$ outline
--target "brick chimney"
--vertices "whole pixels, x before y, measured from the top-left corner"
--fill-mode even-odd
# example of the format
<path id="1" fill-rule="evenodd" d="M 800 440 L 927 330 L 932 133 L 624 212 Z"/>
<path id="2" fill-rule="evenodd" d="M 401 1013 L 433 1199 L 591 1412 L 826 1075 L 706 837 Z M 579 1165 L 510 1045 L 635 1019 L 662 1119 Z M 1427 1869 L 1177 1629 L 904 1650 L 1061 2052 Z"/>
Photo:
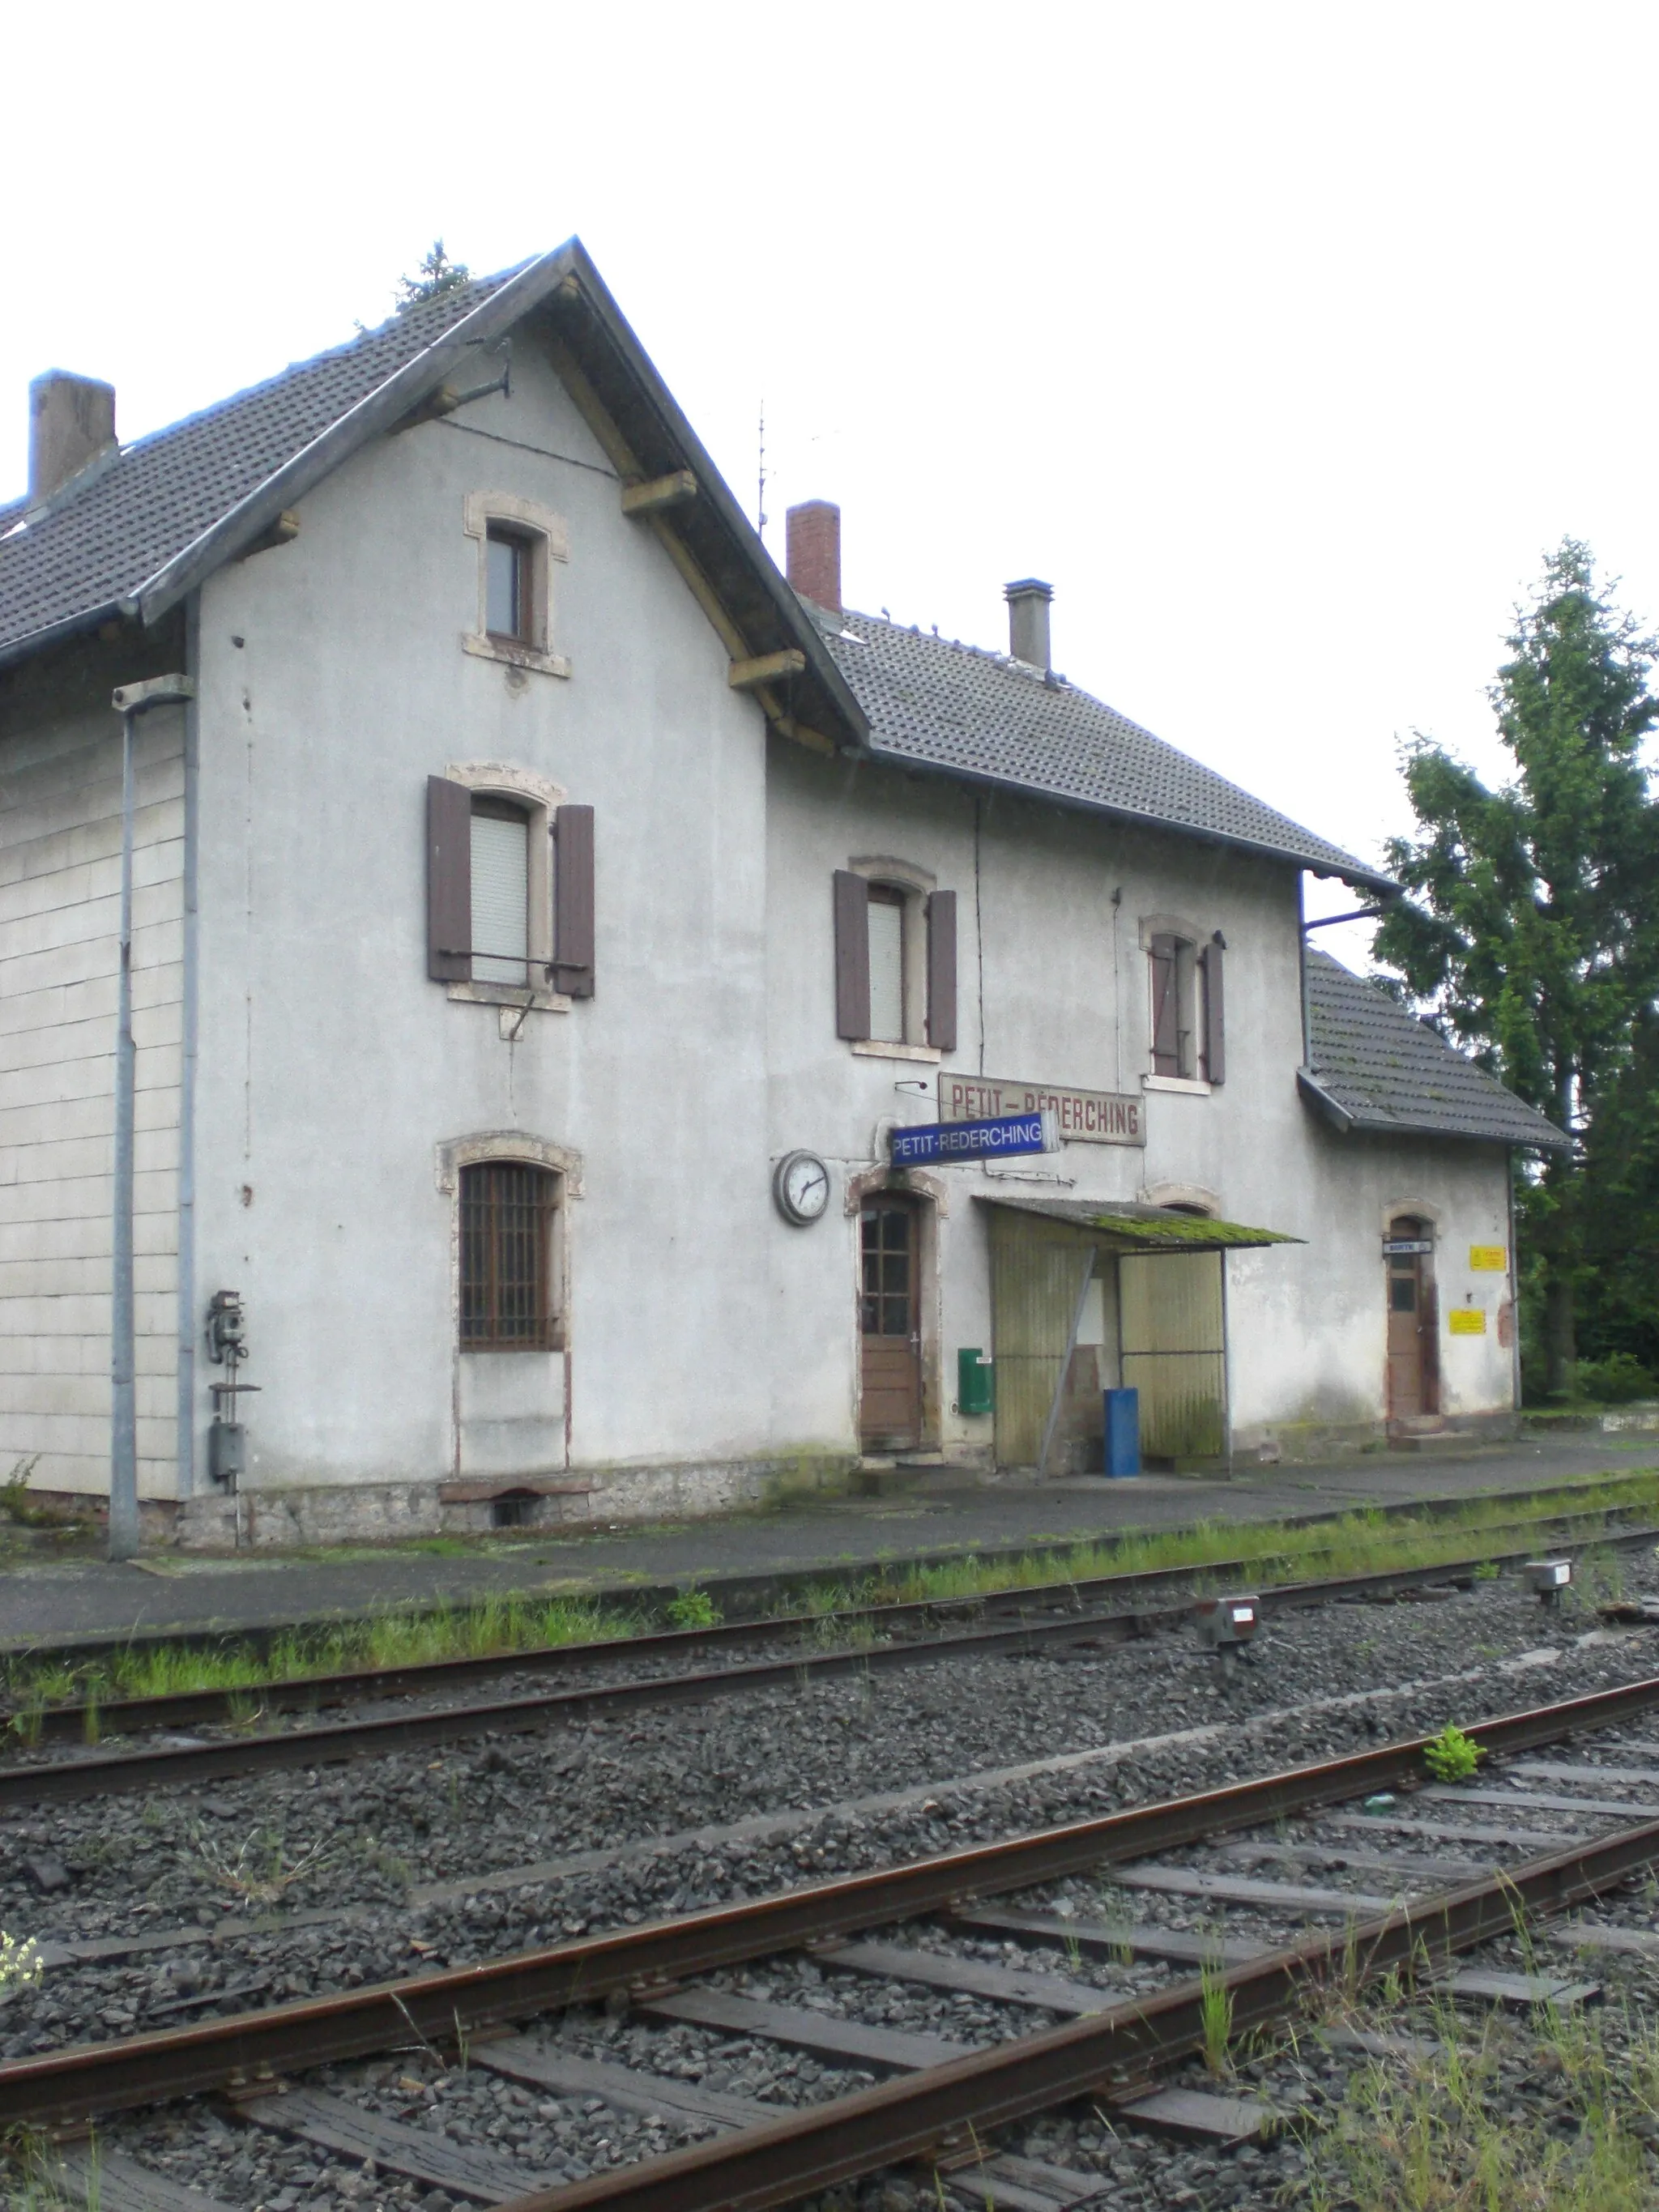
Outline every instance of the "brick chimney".
<path id="1" fill-rule="evenodd" d="M 110 384 L 55 369 L 35 378 L 30 385 L 29 495 L 32 504 L 44 501 L 97 456 L 115 444 L 115 391 Z"/>
<path id="2" fill-rule="evenodd" d="M 1051 669 L 1050 605 L 1054 595 L 1052 586 L 1046 582 L 1029 578 L 1011 582 L 1005 586 L 1005 597 L 1009 605 L 1011 657 L 1047 672 Z"/>
<path id="3" fill-rule="evenodd" d="M 813 500 L 791 507 L 787 511 L 787 579 L 799 594 L 839 617 L 842 611 L 841 577 L 841 511 L 835 503 Z"/>

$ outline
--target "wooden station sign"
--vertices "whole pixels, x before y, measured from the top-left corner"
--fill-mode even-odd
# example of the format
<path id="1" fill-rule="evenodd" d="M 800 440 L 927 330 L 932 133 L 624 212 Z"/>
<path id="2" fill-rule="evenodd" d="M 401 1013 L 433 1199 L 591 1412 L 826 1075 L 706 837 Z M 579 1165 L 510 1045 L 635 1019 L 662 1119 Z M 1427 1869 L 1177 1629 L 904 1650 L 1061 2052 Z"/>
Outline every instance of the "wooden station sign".
<path id="1" fill-rule="evenodd" d="M 1146 1143 L 1145 1101 L 1140 1095 L 1107 1093 L 1023 1081 L 943 1073 L 939 1078 L 939 1118 L 940 1122 L 989 1121 L 1012 1115 L 1053 1112 L 1060 1141 L 1142 1146 Z"/>

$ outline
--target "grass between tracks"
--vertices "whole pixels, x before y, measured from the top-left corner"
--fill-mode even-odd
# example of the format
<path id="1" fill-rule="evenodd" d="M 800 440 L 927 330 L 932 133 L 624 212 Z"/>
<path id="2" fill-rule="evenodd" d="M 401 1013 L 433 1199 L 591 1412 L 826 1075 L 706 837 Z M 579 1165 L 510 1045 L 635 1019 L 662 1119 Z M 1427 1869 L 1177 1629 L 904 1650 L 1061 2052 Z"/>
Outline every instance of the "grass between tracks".
<path id="1" fill-rule="evenodd" d="M 1412 2024 L 1429 2038 L 1428 2049 L 1412 2060 L 1375 2060 L 1353 2072 L 1332 2125 L 1310 2142 L 1309 2171 L 1297 2182 L 1296 2198 L 1311 2212 L 1629 2212 L 1659 2203 L 1659 2166 L 1650 2147 L 1659 2138 L 1659 2027 L 1620 2005 L 1569 2011 L 1542 2007 L 1523 2027 L 1494 2017 L 1474 2021 L 1443 1999 Z"/>
<path id="2" fill-rule="evenodd" d="M 997 1591 L 1073 1585 L 1124 1573 L 1189 1570 L 1200 1586 L 1224 1562 L 1266 1582 L 1424 1566 L 1525 1547 L 1562 1516 L 1659 1516 L 1659 1471 L 1645 1471 L 1513 1499 L 1473 1500 L 1444 1511 L 1404 1514 L 1369 1509 L 1316 1523 L 1206 1522 L 1174 1530 L 1140 1533 L 1009 1559 L 968 1556 L 931 1566 L 897 1564 L 853 1581 L 822 1580 L 805 1586 L 793 1601 L 817 1623 L 811 1642 L 821 1648 L 868 1640 L 869 1632 L 833 1622 L 832 1614 L 902 1601 L 963 1602 Z M 163 1644 L 123 1650 L 75 1665 L 14 1661 L 4 1680 L 14 1733 L 29 1740 L 31 1717 L 49 1705 L 82 1703 L 88 1709 L 87 1735 L 94 1741 L 104 1702 L 213 1689 L 246 1697 L 251 1717 L 261 1687 L 359 1669 L 400 1668 L 455 1658 L 498 1656 L 598 1640 L 622 1640 L 662 1626 L 714 1627 L 721 1615 L 708 1593 L 694 1587 L 669 1602 L 661 1615 L 582 1597 L 499 1596 L 430 1611 L 392 1610 L 358 1622 L 284 1636 L 264 1650 L 232 1644 L 214 1650 Z M 1620 1593 L 1619 1555 L 1606 1552 L 1581 1565 L 1581 1588 L 1591 1596 Z M 1580 1521 L 1571 1540 L 1584 1543 L 1587 1524 Z"/>

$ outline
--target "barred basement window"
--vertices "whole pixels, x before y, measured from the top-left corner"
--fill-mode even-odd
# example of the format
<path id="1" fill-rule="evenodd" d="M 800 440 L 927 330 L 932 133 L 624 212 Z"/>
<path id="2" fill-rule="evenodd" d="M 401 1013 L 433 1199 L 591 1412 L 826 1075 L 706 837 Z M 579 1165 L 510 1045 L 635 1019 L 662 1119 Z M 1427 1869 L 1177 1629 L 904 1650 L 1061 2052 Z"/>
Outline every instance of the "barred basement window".
<path id="1" fill-rule="evenodd" d="M 554 1348 L 556 1335 L 552 1297 L 553 1231 L 558 1178 L 547 1170 L 507 1162 L 492 1161 L 464 1167 L 460 1177 L 460 1342 L 463 1351 L 541 1351 Z"/>

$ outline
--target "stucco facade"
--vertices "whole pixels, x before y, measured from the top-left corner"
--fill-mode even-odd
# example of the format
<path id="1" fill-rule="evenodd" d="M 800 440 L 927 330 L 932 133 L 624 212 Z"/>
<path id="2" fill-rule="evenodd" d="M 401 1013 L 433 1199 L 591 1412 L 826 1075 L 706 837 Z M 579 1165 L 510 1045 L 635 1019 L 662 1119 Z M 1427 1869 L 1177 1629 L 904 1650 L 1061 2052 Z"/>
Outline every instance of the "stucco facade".
<path id="1" fill-rule="evenodd" d="M 735 617 L 640 505 L 625 513 L 626 457 L 553 349 L 530 336 L 503 390 L 363 439 L 310 484 L 264 548 L 211 564 L 169 628 L 127 626 L 0 673 L 0 1452 L 49 1493 L 107 1492 L 110 1145 L 119 731 L 106 686 L 187 659 L 197 698 L 142 725 L 137 842 L 141 1494 L 190 1540 L 262 1542 L 487 1523 L 499 1495 L 541 1521 L 695 1512 L 844 1478 L 860 1459 L 862 1206 L 884 1188 L 915 1198 L 921 1401 L 914 1449 L 993 1465 L 994 1422 L 957 1409 L 957 1349 L 996 1346 L 988 1199 L 1182 1206 L 1300 1240 L 1226 1255 L 1226 1449 L 1291 1455 L 1380 1437 L 1389 1415 L 1384 1237 L 1396 1216 L 1430 1224 L 1440 1304 L 1485 1319 L 1439 1345 L 1438 1417 L 1500 1424 L 1512 1409 L 1508 1152 L 1503 1144 L 1334 1131 L 1297 1092 L 1305 1052 L 1297 870 L 1279 859 L 842 750 L 781 711 L 733 650 Z M 429 778 L 529 806 L 542 838 L 562 806 L 593 810 L 592 994 L 434 981 L 426 816 Z M 833 878 L 846 870 L 956 897 L 954 1040 L 888 1045 L 838 1036 Z M 1074 1143 L 1031 1159 L 896 1177 L 885 1166 L 890 1125 L 933 1120 L 939 1076 L 958 1070 L 1139 1097 L 1145 1146 Z M 463 1350 L 460 1189 L 488 1161 L 526 1163 L 550 1176 L 553 1323 L 533 1347 Z M 1152 1081 L 1148 933 L 1171 928 L 1227 950 L 1225 1081 Z M 209 1299 L 230 1290 L 247 1315 L 246 1468 L 232 1491 L 209 1478 L 213 1370 L 196 1353 Z M 486 638 L 485 514 L 531 518 L 546 601 L 533 651 L 496 650 Z M 831 1196 L 821 1219 L 796 1226 L 773 1203 L 772 1169 L 796 1149 L 826 1163 Z M 1505 1267 L 1472 1275 L 1459 1256 L 1496 1246 Z"/>

